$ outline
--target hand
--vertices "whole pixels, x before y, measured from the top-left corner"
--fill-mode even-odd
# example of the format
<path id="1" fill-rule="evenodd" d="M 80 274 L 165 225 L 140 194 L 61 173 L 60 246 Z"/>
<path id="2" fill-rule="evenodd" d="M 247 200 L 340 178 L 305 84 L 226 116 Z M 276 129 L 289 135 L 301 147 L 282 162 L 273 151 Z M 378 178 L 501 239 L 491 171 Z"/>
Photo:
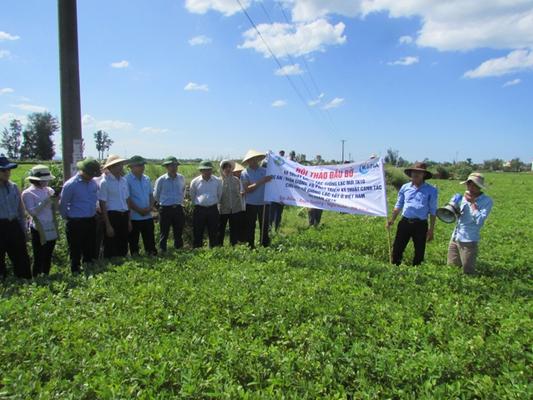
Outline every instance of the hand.
<path id="1" fill-rule="evenodd" d="M 427 242 L 431 242 L 433 240 L 434 236 L 434 234 L 433 229 L 428 229 L 427 234 Z"/>
<path id="2" fill-rule="evenodd" d="M 267 183 L 271 181 L 273 178 L 273 176 L 265 176 L 263 179 L 263 183 Z"/>
<path id="3" fill-rule="evenodd" d="M 151 210 L 149 207 L 148 208 L 144 208 L 139 211 L 139 215 L 140 214 L 143 216 L 145 216 L 149 214 Z"/>
<path id="4" fill-rule="evenodd" d="M 388 220 L 386 225 L 387 229 L 390 229 L 393 224 L 394 226 L 394 222 L 396 222 L 392 219 Z"/>
<path id="5" fill-rule="evenodd" d="M 107 237 L 114 237 L 115 235 L 115 233 L 113 227 L 111 225 L 107 225 L 109 226 L 106 226 L 106 233 Z"/>

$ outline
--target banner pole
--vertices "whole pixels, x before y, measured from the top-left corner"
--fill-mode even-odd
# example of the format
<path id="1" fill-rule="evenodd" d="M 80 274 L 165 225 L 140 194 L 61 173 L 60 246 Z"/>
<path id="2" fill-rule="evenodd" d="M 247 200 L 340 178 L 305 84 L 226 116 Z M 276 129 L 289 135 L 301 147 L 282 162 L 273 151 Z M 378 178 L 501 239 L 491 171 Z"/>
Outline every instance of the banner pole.
<path id="1" fill-rule="evenodd" d="M 389 259 L 390 264 L 394 263 L 393 262 L 392 250 L 391 237 L 391 229 L 386 220 L 386 226 L 388 241 Z"/>

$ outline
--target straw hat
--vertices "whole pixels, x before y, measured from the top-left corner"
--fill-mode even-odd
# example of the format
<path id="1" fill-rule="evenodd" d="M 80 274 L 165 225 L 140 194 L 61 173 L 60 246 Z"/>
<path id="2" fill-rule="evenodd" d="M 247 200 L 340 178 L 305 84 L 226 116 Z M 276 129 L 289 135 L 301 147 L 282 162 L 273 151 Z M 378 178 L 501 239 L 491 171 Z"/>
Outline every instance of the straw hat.
<path id="1" fill-rule="evenodd" d="M 433 176 L 431 172 L 427 170 L 427 164 L 426 164 L 422 162 L 416 162 L 414 165 L 404 170 L 405 174 L 410 177 L 411 176 L 411 172 L 416 171 L 424 172 L 425 174 L 425 179 L 431 179 Z"/>
<path id="2" fill-rule="evenodd" d="M 101 167 L 98 161 L 93 158 L 89 157 L 77 163 L 77 168 L 88 175 L 93 177 L 97 177 L 101 175 Z"/>
<path id="3" fill-rule="evenodd" d="M 241 172 L 245 170 L 243 169 L 245 169 L 243 165 L 237 162 L 235 162 L 235 165 L 233 169 L 233 172 Z"/>
<path id="4" fill-rule="evenodd" d="M 242 161 L 243 164 L 248 162 L 251 159 L 261 157 L 261 158 L 265 158 L 267 154 L 259 152 L 255 150 L 249 150 L 246 154 Z"/>
<path id="5" fill-rule="evenodd" d="M 55 176 L 52 175 L 49 168 L 47 166 L 43 165 L 37 165 L 33 167 L 32 167 L 30 171 L 29 170 L 29 175 L 26 179 L 34 181 L 50 181 L 55 179 Z"/>
<path id="6" fill-rule="evenodd" d="M 465 181 L 461 182 L 461 184 L 466 184 L 469 180 L 481 189 L 486 189 L 485 183 L 485 179 L 483 174 L 474 172 L 475 173 L 471 173 Z"/>
<path id="7" fill-rule="evenodd" d="M 124 163 L 128 161 L 129 160 L 119 157 L 121 156 L 116 155 L 113 155 L 109 156 L 105 163 L 103 167 L 105 169 L 117 164 Z"/>
<path id="8" fill-rule="evenodd" d="M 235 170 L 236 163 L 235 162 L 231 160 L 225 159 L 220 162 L 220 168 L 221 170 L 224 169 L 224 165 L 229 164 L 230 164 L 232 172 Z"/>

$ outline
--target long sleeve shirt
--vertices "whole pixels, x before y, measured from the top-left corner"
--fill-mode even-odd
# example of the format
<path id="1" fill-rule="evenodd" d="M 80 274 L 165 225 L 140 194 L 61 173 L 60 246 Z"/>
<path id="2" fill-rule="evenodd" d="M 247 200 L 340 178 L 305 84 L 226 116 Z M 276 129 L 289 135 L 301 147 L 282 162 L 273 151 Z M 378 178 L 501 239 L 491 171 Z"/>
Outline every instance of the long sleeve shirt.
<path id="1" fill-rule="evenodd" d="M 11 220 L 17 219 L 25 231 L 25 216 L 20 193 L 18 187 L 13 182 L 9 181 L 4 184 L 0 184 L 0 219 L 4 219 Z"/>
<path id="2" fill-rule="evenodd" d="M 30 226 L 39 232 L 42 237 L 40 242 L 44 245 L 44 242 L 57 239 L 58 235 L 55 217 L 54 214 L 54 205 L 56 200 L 53 198 L 54 194 L 54 190 L 49 187 L 39 187 L 32 185 L 22 192 L 22 199 L 25 208 L 31 219 Z"/>
<path id="3" fill-rule="evenodd" d="M 477 210 L 473 210 L 471 204 L 463 197 L 459 205 L 460 213 L 456 226 L 452 234 L 452 240 L 460 242 L 478 242 L 480 239 L 480 231 L 489 215 L 493 206 L 493 202 L 491 198 L 484 194 L 482 194 L 474 201 L 477 206 Z"/>
<path id="4" fill-rule="evenodd" d="M 87 181 L 82 178 L 81 175 L 77 174 L 71 178 L 64 184 L 61 195 L 60 206 L 60 214 L 65 218 L 87 218 L 94 217 L 96 213 L 96 209 L 98 186 L 94 179 Z"/>
<path id="5" fill-rule="evenodd" d="M 168 173 L 159 177 L 155 182 L 153 196 L 156 202 L 163 206 L 183 205 L 185 190 L 185 179 L 182 174 L 178 174 L 173 179 Z"/>
<path id="6" fill-rule="evenodd" d="M 222 178 L 222 193 L 219 205 L 219 210 L 220 214 L 234 214 L 239 212 L 244 211 L 241 192 L 241 183 L 238 177 L 232 175 Z"/>
<path id="7" fill-rule="evenodd" d="M 193 205 L 197 206 L 208 207 L 213 206 L 218 204 L 222 195 L 222 181 L 217 177 L 211 176 L 209 180 L 205 180 L 202 176 L 198 176 L 191 181 L 190 188 L 190 195 Z"/>
<path id="8" fill-rule="evenodd" d="M 410 182 L 402 186 L 399 192 L 395 208 L 402 210 L 402 216 L 411 219 L 416 218 L 422 220 L 427 220 L 429 214 L 435 217 L 438 203 L 438 190 L 433 186 L 424 182 L 421 186 L 417 187 Z"/>

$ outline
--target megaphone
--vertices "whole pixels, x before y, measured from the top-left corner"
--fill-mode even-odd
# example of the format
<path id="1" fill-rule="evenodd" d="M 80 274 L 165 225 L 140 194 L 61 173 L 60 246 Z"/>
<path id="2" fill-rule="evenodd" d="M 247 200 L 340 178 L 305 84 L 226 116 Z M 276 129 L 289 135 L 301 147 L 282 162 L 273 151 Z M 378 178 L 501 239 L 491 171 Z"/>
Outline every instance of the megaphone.
<path id="1" fill-rule="evenodd" d="M 461 194 L 456 194 L 449 203 L 448 203 L 443 207 L 437 209 L 436 215 L 442 222 L 447 223 L 455 223 L 457 219 L 460 214 L 460 210 L 459 205 L 462 198 Z"/>

